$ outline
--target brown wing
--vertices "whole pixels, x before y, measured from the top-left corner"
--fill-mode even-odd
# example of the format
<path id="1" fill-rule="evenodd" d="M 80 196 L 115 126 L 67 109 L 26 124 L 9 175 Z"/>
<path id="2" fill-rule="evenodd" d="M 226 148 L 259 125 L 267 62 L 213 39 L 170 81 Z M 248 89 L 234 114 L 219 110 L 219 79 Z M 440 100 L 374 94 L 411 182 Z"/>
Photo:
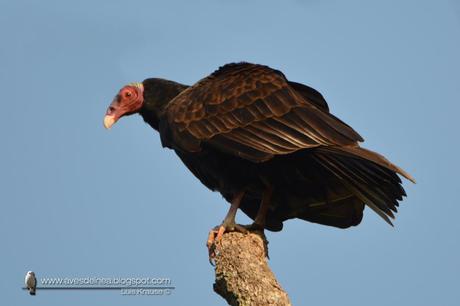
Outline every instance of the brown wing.
<path id="1" fill-rule="evenodd" d="M 323 96 L 316 90 L 308 86 L 296 82 L 288 81 L 289 86 L 292 88 L 301 95 L 308 101 L 312 102 L 313 103 L 318 107 L 326 111 L 327 112 L 329 112 L 329 108 L 327 103 Z"/>
<path id="2" fill-rule="evenodd" d="M 291 153 L 300 149 L 334 145 L 351 145 L 364 139 L 349 126 L 328 112 L 327 104 L 319 93 L 310 88 L 298 83 L 290 84 L 283 74 L 266 66 L 244 63 L 226 65 L 181 93 L 168 104 L 166 111 L 169 128 L 175 143 L 183 150 L 194 152 L 200 151 L 204 143 L 231 154 L 256 162 L 266 161 L 275 155 Z"/>

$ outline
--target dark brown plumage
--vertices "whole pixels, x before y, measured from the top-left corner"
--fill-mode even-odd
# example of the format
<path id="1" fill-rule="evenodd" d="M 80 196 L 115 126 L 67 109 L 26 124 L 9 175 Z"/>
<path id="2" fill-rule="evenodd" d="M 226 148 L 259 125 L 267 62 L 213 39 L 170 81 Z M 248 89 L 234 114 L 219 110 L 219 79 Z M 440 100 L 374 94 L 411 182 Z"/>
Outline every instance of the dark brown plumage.
<path id="1" fill-rule="evenodd" d="M 260 226 L 275 231 L 281 230 L 283 221 L 294 217 L 317 223 L 344 228 L 360 224 L 365 203 L 389 223 L 405 193 L 397 173 L 412 181 L 410 175 L 378 154 L 360 147 L 358 143 L 363 141 L 362 137 L 348 125 L 330 113 L 327 103 L 319 92 L 305 85 L 288 81 L 282 72 L 264 66 L 247 63 L 227 64 L 190 87 L 170 81 L 159 79 L 147 79 L 141 84 L 127 86 L 121 90 L 108 110 L 104 124 L 109 127 L 122 116 L 137 112 L 155 129 L 159 131 L 163 146 L 173 149 L 192 173 L 205 185 L 213 191 L 219 191 L 235 208 L 239 207 Z M 233 225 L 234 212 L 227 215 L 225 226 Z M 260 202 L 266 203 L 266 207 L 261 208 Z"/>

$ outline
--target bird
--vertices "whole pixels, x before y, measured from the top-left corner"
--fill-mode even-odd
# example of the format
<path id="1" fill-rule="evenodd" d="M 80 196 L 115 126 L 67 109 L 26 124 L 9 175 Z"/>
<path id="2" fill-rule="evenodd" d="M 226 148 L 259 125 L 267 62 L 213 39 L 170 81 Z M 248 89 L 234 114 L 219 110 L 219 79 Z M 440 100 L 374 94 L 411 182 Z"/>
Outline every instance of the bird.
<path id="1" fill-rule="evenodd" d="M 295 218 L 324 225 L 345 229 L 361 223 L 365 206 L 369 207 L 391 226 L 400 201 L 406 196 L 400 176 L 414 183 L 413 177 L 378 153 L 359 146 L 364 140 L 353 128 L 332 114 L 323 95 L 309 86 L 288 80 L 282 72 L 268 66 L 246 62 L 227 63 L 191 86 L 160 78 L 148 78 L 141 82 L 130 83 L 121 88 L 112 101 L 105 114 L 103 124 L 109 130 L 121 117 L 139 114 L 147 124 L 159 133 L 162 147 L 171 149 L 200 182 L 212 191 L 218 191 L 230 205 L 228 212 L 221 224 L 210 231 L 207 243 L 208 247 L 221 239 L 225 232 L 238 231 L 244 232 L 248 229 L 278 231 L 282 230 L 284 221 Z M 235 216 L 239 208 L 254 221 L 248 228 L 235 223 Z"/>
<path id="2" fill-rule="evenodd" d="M 30 295 L 36 295 L 36 286 L 37 282 L 36 280 L 35 273 L 31 271 L 28 271 L 25 277 L 25 283 L 26 289 L 28 289 Z"/>

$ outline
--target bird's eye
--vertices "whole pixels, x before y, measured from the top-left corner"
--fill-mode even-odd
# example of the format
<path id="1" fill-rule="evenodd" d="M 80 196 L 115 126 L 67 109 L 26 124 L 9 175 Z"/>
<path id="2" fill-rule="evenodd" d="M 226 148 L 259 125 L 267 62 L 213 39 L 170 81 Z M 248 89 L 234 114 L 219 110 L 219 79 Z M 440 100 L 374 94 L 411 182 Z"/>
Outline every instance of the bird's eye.
<path id="1" fill-rule="evenodd" d="M 128 93 L 127 91 L 125 95 L 128 97 L 129 97 L 133 94 L 132 93 L 128 91 Z"/>

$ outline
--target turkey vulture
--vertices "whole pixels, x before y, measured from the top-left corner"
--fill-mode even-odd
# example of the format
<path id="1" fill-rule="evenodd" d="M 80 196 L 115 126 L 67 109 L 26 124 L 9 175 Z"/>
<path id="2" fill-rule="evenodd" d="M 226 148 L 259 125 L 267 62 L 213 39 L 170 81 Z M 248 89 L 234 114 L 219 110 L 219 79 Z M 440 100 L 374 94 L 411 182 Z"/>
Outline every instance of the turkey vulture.
<path id="1" fill-rule="evenodd" d="M 224 231 L 242 229 L 234 223 L 238 207 L 252 219 L 254 228 L 280 231 L 285 220 L 295 218 L 340 228 L 355 226 L 361 222 L 365 204 L 390 224 L 405 193 L 398 174 L 413 182 L 411 176 L 379 154 L 358 146 L 364 140 L 354 129 L 330 113 L 328 105 L 322 95 L 316 90 L 305 85 L 287 80 L 283 73 L 266 66 L 243 62 L 227 64 L 195 84 L 190 86 L 159 78 L 149 78 L 140 83 L 131 83 L 121 89 L 107 110 L 104 120 L 104 126 L 109 129 L 120 117 L 136 113 L 140 114 L 146 123 L 159 132 L 162 146 L 172 149 L 195 176 L 212 191 L 218 191 L 231 205 L 229 211 L 222 224 L 215 233 L 219 240 Z"/>

